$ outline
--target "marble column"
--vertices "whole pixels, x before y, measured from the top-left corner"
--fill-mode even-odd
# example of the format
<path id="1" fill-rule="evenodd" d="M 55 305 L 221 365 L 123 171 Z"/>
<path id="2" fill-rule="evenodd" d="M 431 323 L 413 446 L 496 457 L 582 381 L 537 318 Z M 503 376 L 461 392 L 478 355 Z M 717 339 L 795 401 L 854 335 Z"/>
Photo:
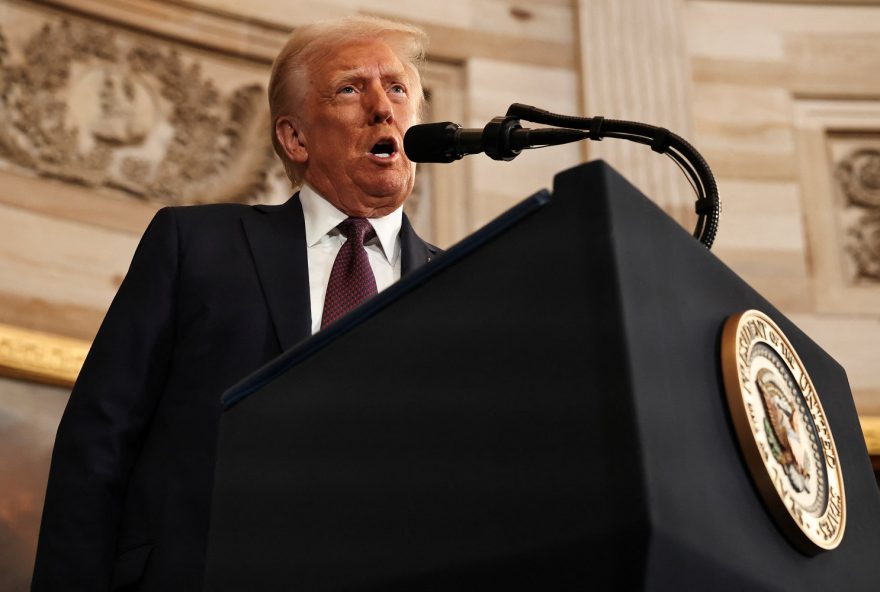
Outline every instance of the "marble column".
<path id="1" fill-rule="evenodd" d="M 586 115 L 638 121 L 667 128 L 691 141 L 693 127 L 689 94 L 690 76 L 685 45 L 684 0 L 578 0 L 579 39 L 583 110 Z M 673 161 L 652 151 L 649 147 L 622 140 L 608 139 L 586 144 L 589 159 L 601 158 L 607 161 L 669 213 L 684 223 L 693 219 L 692 206 L 695 197 L 686 180 Z"/>

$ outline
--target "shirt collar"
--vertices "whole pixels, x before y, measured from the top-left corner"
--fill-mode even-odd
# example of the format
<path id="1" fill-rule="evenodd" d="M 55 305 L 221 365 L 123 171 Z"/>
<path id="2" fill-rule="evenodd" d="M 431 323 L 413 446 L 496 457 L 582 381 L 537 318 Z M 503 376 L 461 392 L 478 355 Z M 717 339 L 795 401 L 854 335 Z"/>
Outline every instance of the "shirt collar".
<path id="1" fill-rule="evenodd" d="M 333 230 L 343 221 L 349 217 L 340 211 L 308 185 L 304 184 L 299 192 L 304 216 L 307 247 L 312 247 Z M 377 218 L 368 218 L 376 233 L 381 248 L 387 260 L 393 264 L 399 252 L 399 234 L 401 229 L 403 210 L 402 206 L 385 216 Z"/>

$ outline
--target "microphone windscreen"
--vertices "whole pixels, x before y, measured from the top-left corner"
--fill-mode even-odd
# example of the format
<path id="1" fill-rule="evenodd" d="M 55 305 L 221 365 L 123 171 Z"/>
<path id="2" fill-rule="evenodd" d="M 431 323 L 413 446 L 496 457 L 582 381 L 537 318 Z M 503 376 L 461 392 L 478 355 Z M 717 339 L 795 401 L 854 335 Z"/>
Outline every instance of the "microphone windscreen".
<path id="1" fill-rule="evenodd" d="M 454 151 L 455 133 L 461 126 L 451 122 L 440 122 L 415 125 L 409 128 L 404 137 L 404 150 L 407 156 L 411 161 L 419 163 L 448 163 L 459 159 L 461 157 Z"/>

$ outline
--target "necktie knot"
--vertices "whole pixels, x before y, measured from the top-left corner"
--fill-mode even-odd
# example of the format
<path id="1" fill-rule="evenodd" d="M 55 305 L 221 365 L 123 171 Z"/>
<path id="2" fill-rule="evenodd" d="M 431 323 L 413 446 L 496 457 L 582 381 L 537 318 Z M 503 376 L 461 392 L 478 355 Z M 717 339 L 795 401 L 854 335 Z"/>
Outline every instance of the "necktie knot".
<path id="1" fill-rule="evenodd" d="M 348 218 L 338 225 L 340 232 L 348 239 L 354 239 L 357 243 L 362 244 L 376 236 L 375 230 L 366 218 Z"/>

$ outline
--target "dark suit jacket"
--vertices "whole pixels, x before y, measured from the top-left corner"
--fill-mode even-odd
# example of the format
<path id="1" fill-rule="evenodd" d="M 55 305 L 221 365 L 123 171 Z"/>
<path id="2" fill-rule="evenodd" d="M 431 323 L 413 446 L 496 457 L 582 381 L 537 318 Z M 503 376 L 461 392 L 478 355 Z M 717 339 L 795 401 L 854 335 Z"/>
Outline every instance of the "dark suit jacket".
<path id="1" fill-rule="evenodd" d="M 49 478 L 33 583 L 33 590 L 199 590 L 202 584 L 221 393 L 257 368 L 310 335 L 309 286 L 303 215 L 298 195 L 281 206 L 212 205 L 159 210 L 143 236 L 128 273 L 111 306 L 90 351 L 59 426 Z M 405 216 L 401 231 L 403 275 L 431 259 L 438 250 L 418 239 Z"/>

